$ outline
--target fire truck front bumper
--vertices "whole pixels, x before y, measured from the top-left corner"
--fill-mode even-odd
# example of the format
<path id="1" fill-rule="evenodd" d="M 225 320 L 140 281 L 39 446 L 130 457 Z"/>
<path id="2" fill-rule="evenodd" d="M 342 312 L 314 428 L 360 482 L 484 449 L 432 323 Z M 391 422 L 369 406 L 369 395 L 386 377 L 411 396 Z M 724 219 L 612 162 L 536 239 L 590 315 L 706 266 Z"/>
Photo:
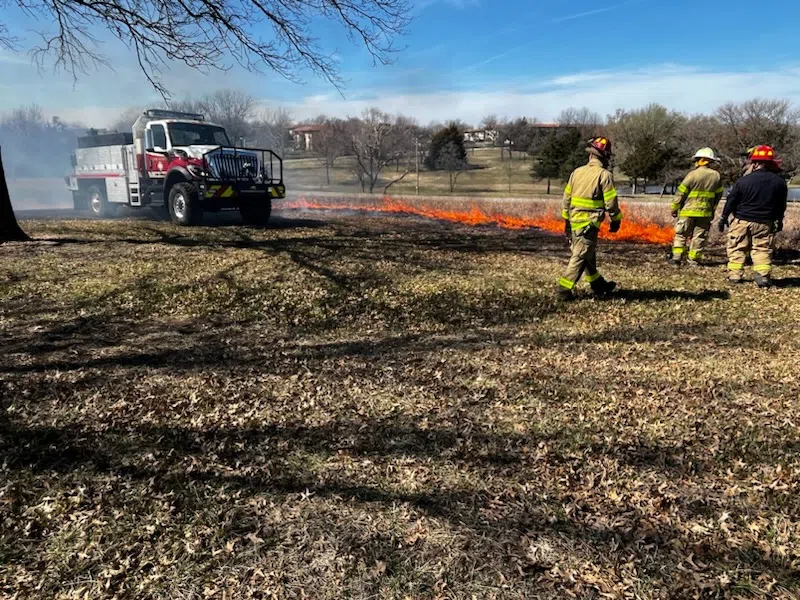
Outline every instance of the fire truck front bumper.
<path id="1" fill-rule="evenodd" d="M 211 183 L 200 187 L 204 205 L 209 209 L 237 208 L 244 203 L 251 203 L 268 200 L 285 198 L 286 194 L 285 186 L 281 184 L 216 183 Z"/>

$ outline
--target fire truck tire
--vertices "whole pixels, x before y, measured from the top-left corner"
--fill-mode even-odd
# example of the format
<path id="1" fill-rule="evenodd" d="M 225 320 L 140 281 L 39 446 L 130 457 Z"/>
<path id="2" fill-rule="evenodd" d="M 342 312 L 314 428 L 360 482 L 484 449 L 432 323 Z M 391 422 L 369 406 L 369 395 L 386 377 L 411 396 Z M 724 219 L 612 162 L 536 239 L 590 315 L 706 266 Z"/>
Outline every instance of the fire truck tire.
<path id="1" fill-rule="evenodd" d="M 97 186 L 93 186 L 87 189 L 87 206 L 91 215 L 97 218 L 103 218 L 109 216 L 110 211 L 110 207 L 103 191 Z"/>
<path id="2" fill-rule="evenodd" d="M 171 220 L 178 225 L 195 225 L 201 223 L 203 211 L 197 190 L 194 185 L 187 183 L 177 183 L 170 189 L 168 198 L 169 212 Z"/>
<path id="3" fill-rule="evenodd" d="M 267 199 L 255 204 L 247 204 L 240 206 L 239 211 L 244 222 L 249 225 L 256 226 L 266 226 L 271 216 L 271 199 Z"/>

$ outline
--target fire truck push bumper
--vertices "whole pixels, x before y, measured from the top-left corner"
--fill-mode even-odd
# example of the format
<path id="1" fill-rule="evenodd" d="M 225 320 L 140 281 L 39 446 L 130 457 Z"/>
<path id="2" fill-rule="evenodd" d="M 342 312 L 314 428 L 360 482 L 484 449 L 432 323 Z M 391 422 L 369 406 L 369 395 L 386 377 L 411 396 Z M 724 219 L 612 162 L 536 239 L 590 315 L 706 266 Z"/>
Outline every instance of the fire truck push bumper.
<path id="1" fill-rule="evenodd" d="M 236 208 L 244 201 L 257 201 L 261 199 L 280 199 L 285 197 L 285 186 L 281 184 L 269 185 L 262 185 L 210 184 L 205 188 L 204 199 L 207 208 Z"/>

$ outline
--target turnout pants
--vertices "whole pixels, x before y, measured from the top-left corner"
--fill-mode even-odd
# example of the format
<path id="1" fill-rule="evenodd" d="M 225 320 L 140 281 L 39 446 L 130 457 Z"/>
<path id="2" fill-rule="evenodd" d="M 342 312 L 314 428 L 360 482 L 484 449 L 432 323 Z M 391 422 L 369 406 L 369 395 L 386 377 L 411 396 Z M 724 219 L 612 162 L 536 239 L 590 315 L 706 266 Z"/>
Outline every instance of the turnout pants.
<path id="1" fill-rule="evenodd" d="M 744 268 L 747 255 L 751 256 L 753 264 L 753 270 L 765 277 L 769 277 L 772 269 L 772 257 L 774 245 L 774 235 L 772 225 L 752 222 L 735 218 L 730 226 L 727 247 L 729 276 L 731 280 L 742 280 Z"/>
<path id="2" fill-rule="evenodd" d="M 596 251 L 598 240 L 599 228 L 589 225 L 581 229 L 572 232 L 571 257 L 564 275 L 559 281 L 559 285 L 565 289 L 572 290 L 580 279 L 585 272 L 587 282 L 591 283 L 600 279 L 600 275 L 597 269 Z"/>
<path id="3" fill-rule="evenodd" d="M 680 217 L 675 226 L 675 235 L 673 245 L 673 260 L 682 260 L 683 257 L 687 250 L 687 239 L 691 238 L 690 245 L 688 249 L 688 259 L 695 261 L 700 260 L 706 245 L 712 221 L 712 217 Z"/>

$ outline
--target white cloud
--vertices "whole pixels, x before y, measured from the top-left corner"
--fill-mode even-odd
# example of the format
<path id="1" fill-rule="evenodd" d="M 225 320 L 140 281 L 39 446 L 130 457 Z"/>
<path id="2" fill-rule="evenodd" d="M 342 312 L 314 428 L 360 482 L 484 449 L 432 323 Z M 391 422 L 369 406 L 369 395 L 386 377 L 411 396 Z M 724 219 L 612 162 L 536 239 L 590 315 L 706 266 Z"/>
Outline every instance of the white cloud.
<path id="1" fill-rule="evenodd" d="M 612 11 L 622 6 L 621 4 L 605 7 L 591 10 L 569 15 L 552 19 L 552 23 L 559 23 L 595 15 Z"/>
<path id="2" fill-rule="evenodd" d="M 614 74 L 610 72 L 589 72 L 585 73 L 580 73 L 556 77 L 548 82 L 555 86 L 572 86 L 589 82 L 594 82 L 600 80 L 609 80 L 613 78 Z"/>
<path id="3" fill-rule="evenodd" d="M 376 106 L 387 112 L 402 113 L 416 118 L 422 122 L 441 121 L 457 118 L 473 123 L 479 122 L 483 116 L 492 113 L 509 117 L 534 116 L 544 121 L 554 119 L 563 108 L 586 106 L 602 114 L 611 114 L 618 108 L 637 108 L 652 102 L 658 102 L 670 108 L 689 113 L 708 113 L 726 102 L 746 100 L 755 97 L 787 98 L 800 104 L 800 68 L 795 67 L 753 72 L 711 72 L 689 67 L 665 65 L 648 69 L 600 73 L 575 73 L 533 84 L 531 91 L 516 91 L 510 87 L 504 90 L 500 81 L 484 88 L 475 85 L 474 91 L 445 91 L 421 94 L 389 93 L 377 96 L 366 93 L 359 97 L 345 100 L 330 96 L 313 96 L 293 105 L 287 105 L 298 119 L 311 118 L 321 113 L 337 116 L 358 115 L 365 108 Z"/>
<path id="4" fill-rule="evenodd" d="M 539 81 L 494 79 L 490 82 L 471 84 L 469 91 L 444 90 L 428 93 L 404 93 L 396 91 L 377 94 L 373 91 L 347 92 L 348 98 L 344 99 L 335 93 L 310 95 L 295 103 L 266 98 L 262 101 L 265 107 L 286 106 L 298 121 L 324 114 L 343 117 L 359 115 L 364 109 L 374 106 L 391 113 L 400 113 L 414 117 L 423 123 L 458 119 L 477 124 L 487 113 L 509 117 L 532 116 L 544 121 L 553 120 L 565 107 L 587 107 L 602 114 L 611 114 L 618 108 L 638 108 L 653 101 L 687 113 L 709 113 L 727 101 L 741 101 L 756 97 L 787 98 L 800 105 L 800 67 L 791 66 L 767 71 L 737 72 L 712 72 L 686 66 L 662 65 L 654 68 L 634 70 L 574 73 Z M 46 114 L 99 127 L 108 125 L 127 109 L 127 105 L 88 105 L 77 108 L 61 108 L 42 103 Z M 144 105 L 142 98 L 131 98 L 131 104 Z"/>

